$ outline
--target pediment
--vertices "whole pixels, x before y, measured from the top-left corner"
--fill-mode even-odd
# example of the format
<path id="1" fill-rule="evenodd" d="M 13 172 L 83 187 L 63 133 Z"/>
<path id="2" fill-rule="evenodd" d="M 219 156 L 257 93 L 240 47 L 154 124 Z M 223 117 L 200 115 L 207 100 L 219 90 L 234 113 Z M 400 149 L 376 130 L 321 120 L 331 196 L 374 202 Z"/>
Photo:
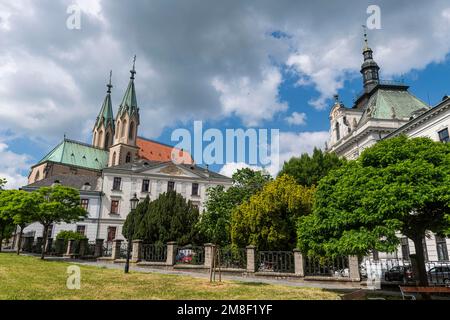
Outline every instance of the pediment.
<path id="1" fill-rule="evenodd" d="M 174 164 L 166 164 L 156 168 L 148 169 L 150 170 L 146 170 L 142 173 L 149 174 L 151 174 L 167 176 L 180 177 L 185 177 L 198 178 L 199 176 L 188 170 Z"/>

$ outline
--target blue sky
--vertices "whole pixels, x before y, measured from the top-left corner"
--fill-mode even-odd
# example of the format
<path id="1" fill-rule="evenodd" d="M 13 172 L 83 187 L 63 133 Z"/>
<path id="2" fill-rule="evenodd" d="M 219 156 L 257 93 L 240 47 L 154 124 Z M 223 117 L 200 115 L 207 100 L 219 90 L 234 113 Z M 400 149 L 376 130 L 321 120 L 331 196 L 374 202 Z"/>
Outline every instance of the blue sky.
<path id="1" fill-rule="evenodd" d="M 73 139 L 90 143 L 92 126 L 104 98 L 109 71 L 113 70 L 113 106 L 116 111 L 126 88 L 133 55 L 137 54 L 136 90 L 141 112 L 140 135 L 170 144 L 172 131 L 179 128 L 192 129 L 194 120 L 202 120 L 205 128 L 229 129 L 244 128 L 280 129 L 280 161 L 324 145 L 329 128 L 328 115 L 335 92 L 346 106 L 350 107 L 354 97 L 362 88 L 359 71 L 362 60 L 363 33 L 361 25 L 366 23 L 368 4 L 378 4 L 381 10 L 381 30 L 369 30 L 369 41 L 384 79 L 403 79 L 417 97 L 434 106 L 446 94 L 450 94 L 450 4 L 445 0 L 424 1 L 318 1 L 314 2 L 286 0 L 278 1 L 261 0 L 257 5 L 235 1 L 134 1 L 132 6 L 119 1 L 87 0 L 64 1 L 30 0 L 13 1 L 0 0 L 0 174 L 9 180 L 8 188 L 25 184 L 29 168 L 62 140 L 64 134 Z M 77 4 L 81 14 L 81 29 L 72 31 L 66 27 L 68 6 Z M 243 163 L 230 163 L 225 166 L 213 165 L 212 169 L 229 175 Z"/>

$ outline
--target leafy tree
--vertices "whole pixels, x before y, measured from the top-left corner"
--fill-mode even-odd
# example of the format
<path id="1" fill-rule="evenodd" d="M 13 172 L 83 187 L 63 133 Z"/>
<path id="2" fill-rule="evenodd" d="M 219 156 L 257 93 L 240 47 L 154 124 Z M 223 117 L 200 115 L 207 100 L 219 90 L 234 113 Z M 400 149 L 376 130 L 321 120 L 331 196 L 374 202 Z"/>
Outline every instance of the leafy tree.
<path id="1" fill-rule="evenodd" d="M 3 187 L 6 185 L 7 181 L 6 179 L 2 178 L 0 178 L 0 190 L 3 190 Z"/>
<path id="2" fill-rule="evenodd" d="M 14 225 L 18 225 L 20 228 L 20 233 L 18 239 L 17 254 L 19 254 L 21 246 L 23 231 L 27 224 L 33 222 L 34 217 L 38 209 L 39 202 L 39 197 L 34 193 L 26 192 L 22 190 L 9 190 L 3 192 L 3 201 L 0 200 L 0 206 L 7 212 L 12 221 Z"/>
<path id="3" fill-rule="evenodd" d="M 12 190 L 7 190 L 3 191 L 0 191 L 0 252 L 2 246 L 3 240 L 13 225 L 13 220 L 11 214 L 8 209 L 7 204 L 8 206 L 8 200 L 11 196 Z"/>
<path id="4" fill-rule="evenodd" d="M 414 242 L 418 266 L 418 274 L 421 285 L 428 285 L 424 259 L 424 250 L 422 240 L 429 231 L 439 234 L 449 234 L 450 228 L 450 144 L 437 143 L 427 138 L 410 139 L 402 136 L 380 142 L 363 152 L 359 159 L 348 163 L 341 168 L 332 171 L 319 183 L 312 215 L 301 218 L 298 229 L 298 246 L 304 252 L 310 255 L 366 255 L 373 249 L 384 252 L 394 252 L 400 243 L 396 233 L 400 232 Z"/>
<path id="5" fill-rule="evenodd" d="M 80 205 L 80 196 L 78 190 L 68 187 L 58 185 L 53 187 L 43 187 L 36 191 L 37 195 L 39 198 L 39 206 L 35 218 L 35 220 L 41 223 L 44 227 L 43 238 L 43 247 L 41 259 L 44 259 L 46 244 L 47 246 L 48 230 L 50 225 L 63 222 L 72 223 L 81 220 L 87 216 L 87 212 Z"/>
<path id="6" fill-rule="evenodd" d="M 298 157 L 292 157 L 289 161 L 284 163 L 283 167 L 279 174 L 279 176 L 287 174 L 295 178 L 298 184 L 305 186 L 317 185 L 321 178 L 327 175 L 329 171 L 342 165 L 345 161 L 344 159 L 340 159 L 335 153 L 325 153 L 320 149 L 315 148 L 311 157 L 307 152 Z"/>
<path id="7" fill-rule="evenodd" d="M 63 230 L 58 233 L 56 237 L 57 240 L 61 240 L 62 239 L 66 243 L 70 240 L 84 240 L 88 239 L 86 236 L 78 232 L 73 231 L 69 230 Z"/>
<path id="8" fill-rule="evenodd" d="M 315 187 L 306 187 L 297 184 L 294 178 L 287 175 L 282 175 L 275 180 L 266 184 L 260 192 L 254 195 L 248 200 L 243 203 L 233 211 L 231 225 L 231 234 L 233 245 L 240 247 L 244 247 L 251 244 L 257 247 L 261 250 L 275 250 L 294 249 L 296 241 L 296 222 L 299 216 L 310 214 L 315 190 Z"/>
<path id="9" fill-rule="evenodd" d="M 206 210 L 202 215 L 198 227 L 201 234 L 205 237 L 206 241 L 224 246 L 231 243 L 230 226 L 231 214 L 234 208 L 238 206 L 243 202 L 247 200 L 254 194 L 261 190 L 266 183 L 272 180 L 271 176 L 267 173 L 263 171 L 255 171 L 248 168 L 244 168 L 233 174 L 232 178 L 233 184 L 227 191 L 224 186 L 216 186 L 208 189 L 208 199 L 205 204 Z"/>
<path id="10" fill-rule="evenodd" d="M 175 241 L 181 245 L 187 244 L 192 242 L 196 242 L 198 235 L 196 227 L 199 217 L 198 209 L 192 205 L 191 201 L 186 201 L 186 199 L 174 191 L 170 191 L 160 195 L 157 199 L 149 203 L 146 211 L 144 213 L 145 207 L 145 201 L 140 209 L 135 211 L 135 215 L 128 219 L 127 225 L 124 231 L 129 231 L 130 225 L 137 222 L 136 232 L 133 234 L 138 238 L 153 243 L 166 243 L 169 241 Z M 141 220 L 138 215 L 142 212 L 144 212 Z"/>
<path id="11" fill-rule="evenodd" d="M 137 205 L 136 209 L 128 214 L 125 222 L 122 229 L 122 233 L 127 240 L 130 241 L 140 238 L 138 232 L 141 224 L 149 208 L 150 199 L 148 195 L 145 200 Z"/>

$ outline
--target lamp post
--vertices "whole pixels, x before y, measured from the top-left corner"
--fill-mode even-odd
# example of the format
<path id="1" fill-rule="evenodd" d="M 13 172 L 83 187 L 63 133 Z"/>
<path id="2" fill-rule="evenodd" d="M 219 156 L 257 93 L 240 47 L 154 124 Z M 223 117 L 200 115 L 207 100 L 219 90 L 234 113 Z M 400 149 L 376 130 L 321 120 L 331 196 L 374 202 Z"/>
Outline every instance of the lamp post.
<path id="1" fill-rule="evenodd" d="M 124 272 L 127 273 L 129 272 L 129 263 L 131 250 L 132 242 L 132 236 L 134 232 L 133 228 L 134 226 L 129 229 L 127 249 L 127 255 Z M 139 201 L 139 200 L 137 197 L 136 192 L 133 197 L 133 198 L 130 199 L 130 204 L 131 212 L 129 213 L 134 213 L 135 210 Z"/>

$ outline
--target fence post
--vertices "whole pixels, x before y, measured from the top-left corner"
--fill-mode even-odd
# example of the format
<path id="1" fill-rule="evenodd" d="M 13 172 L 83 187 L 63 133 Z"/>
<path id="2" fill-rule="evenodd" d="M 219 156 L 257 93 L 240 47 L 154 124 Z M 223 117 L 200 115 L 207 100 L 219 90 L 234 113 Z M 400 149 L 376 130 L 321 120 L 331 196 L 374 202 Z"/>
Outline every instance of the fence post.
<path id="1" fill-rule="evenodd" d="M 120 251 L 122 240 L 119 240 L 115 239 L 114 241 L 113 239 L 112 253 L 112 257 L 111 255 L 112 260 L 115 260 L 120 259 Z"/>
<path id="2" fill-rule="evenodd" d="M 210 268 L 212 267 L 214 257 L 213 256 L 213 252 L 214 244 L 208 243 L 206 244 L 204 244 L 205 252 L 204 262 L 204 266 Z"/>
<path id="3" fill-rule="evenodd" d="M 97 257 L 101 257 L 103 254 L 103 244 L 104 240 L 102 239 L 96 239 L 95 248 L 94 256 Z"/>
<path id="4" fill-rule="evenodd" d="M 167 251 L 166 264 L 171 266 L 175 264 L 176 260 L 175 261 L 176 257 L 177 246 L 176 242 L 168 242 L 167 245 Z"/>
<path id="5" fill-rule="evenodd" d="M 254 273 L 256 269 L 256 247 L 252 245 L 250 245 L 246 247 L 247 261 L 247 272 L 249 272 Z"/>
<path id="6" fill-rule="evenodd" d="M 133 245 L 131 261 L 135 263 L 141 260 L 142 258 L 142 245 L 143 241 L 141 240 L 133 240 L 132 245 Z"/>
<path id="7" fill-rule="evenodd" d="M 349 272 L 350 280 L 353 281 L 359 281 L 361 280 L 359 266 L 359 261 L 357 256 L 350 256 L 348 257 L 349 263 Z"/>
<path id="8" fill-rule="evenodd" d="M 88 245 L 88 239 L 82 239 L 84 240 L 80 240 L 79 247 L 80 245 L 79 250 L 79 257 L 84 257 L 86 254 L 87 249 Z"/>
<path id="9" fill-rule="evenodd" d="M 65 256 L 70 256 L 73 250 L 72 247 L 73 249 L 74 241 L 76 240 L 72 239 L 70 239 L 69 238 L 67 247 L 66 251 Z"/>
<path id="10" fill-rule="evenodd" d="M 301 277 L 304 277 L 305 275 L 304 271 L 305 263 L 304 257 L 299 249 L 295 249 L 293 250 L 294 254 L 294 260 L 295 274 Z"/>

